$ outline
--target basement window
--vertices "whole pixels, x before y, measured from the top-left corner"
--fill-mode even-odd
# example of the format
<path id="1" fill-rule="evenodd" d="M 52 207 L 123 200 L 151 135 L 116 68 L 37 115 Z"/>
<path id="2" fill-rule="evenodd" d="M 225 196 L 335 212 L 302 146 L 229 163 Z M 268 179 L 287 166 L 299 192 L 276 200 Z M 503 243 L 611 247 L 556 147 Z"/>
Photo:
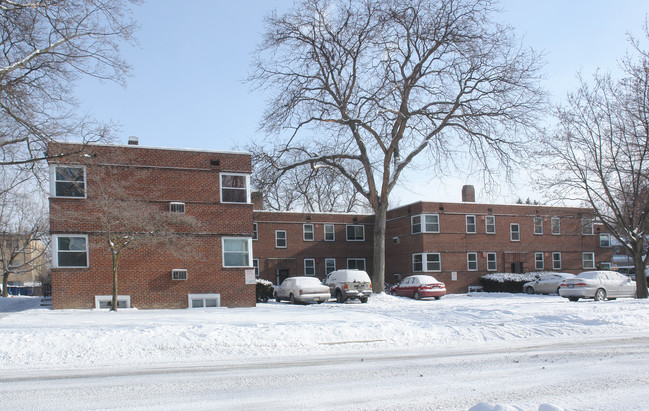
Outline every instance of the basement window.
<path id="1" fill-rule="evenodd" d="M 213 308 L 220 307 L 220 294 L 188 294 L 188 308 Z"/>
<path id="2" fill-rule="evenodd" d="M 110 309 L 112 306 L 112 295 L 95 295 L 95 308 L 100 309 Z M 118 295 L 117 300 L 117 308 L 120 309 L 131 308 L 131 302 L 130 295 Z"/>

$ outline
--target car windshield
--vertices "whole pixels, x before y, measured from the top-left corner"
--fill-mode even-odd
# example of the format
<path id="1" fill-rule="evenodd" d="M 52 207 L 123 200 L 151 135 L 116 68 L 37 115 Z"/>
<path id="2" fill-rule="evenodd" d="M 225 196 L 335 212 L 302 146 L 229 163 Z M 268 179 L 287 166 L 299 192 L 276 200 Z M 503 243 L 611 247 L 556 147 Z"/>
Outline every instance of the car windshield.
<path id="1" fill-rule="evenodd" d="M 296 284 L 296 285 L 303 286 L 316 286 L 321 285 L 320 281 L 316 278 L 300 278 L 295 280 Z"/>

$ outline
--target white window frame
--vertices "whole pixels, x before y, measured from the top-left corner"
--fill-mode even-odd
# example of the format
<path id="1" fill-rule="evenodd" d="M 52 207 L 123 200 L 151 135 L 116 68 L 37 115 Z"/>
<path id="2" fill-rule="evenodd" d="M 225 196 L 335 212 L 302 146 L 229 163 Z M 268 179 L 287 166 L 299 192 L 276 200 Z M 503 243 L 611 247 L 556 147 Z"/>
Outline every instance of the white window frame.
<path id="1" fill-rule="evenodd" d="M 611 246 L 611 235 L 608 233 L 600 233 L 599 238 L 599 244 L 600 248 L 610 248 Z M 603 245 L 603 239 L 607 239 L 605 241 L 605 245 Z"/>
<path id="2" fill-rule="evenodd" d="M 95 295 L 95 309 L 105 309 L 109 310 L 111 306 L 105 307 L 101 307 L 101 303 L 107 303 L 112 304 L 112 295 Z M 117 295 L 117 301 L 118 309 L 123 308 L 131 308 L 131 299 L 130 295 Z M 120 306 L 120 302 L 126 303 L 122 306 Z"/>
<path id="3" fill-rule="evenodd" d="M 287 234 L 286 230 L 276 230 L 275 233 L 275 248 L 287 248 Z M 279 233 L 283 233 L 284 237 L 283 239 L 278 237 L 280 236 L 278 236 Z M 282 240 L 283 240 L 284 244 L 285 245 L 279 245 L 279 241 Z"/>
<path id="4" fill-rule="evenodd" d="M 345 229 L 346 233 L 346 240 L 352 242 L 358 242 L 365 241 L 365 226 L 361 224 L 347 224 Z M 349 227 L 361 227 L 362 231 L 362 238 L 360 239 L 355 238 L 350 240 L 349 235 Z M 354 234 L 356 234 L 356 229 L 354 229 Z"/>
<path id="5" fill-rule="evenodd" d="M 552 255 L 552 266 L 553 270 L 560 270 L 562 266 L 561 257 L 561 252 L 553 252 Z"/>
<path id="6" fill-rule="evenodd" d="M 487 271 L 497 271 L 497 253 L 495 252 L 487 252 Z"/>
<path id="7" fill-rule="evenodd" d="M 315 236 L 314 225 L 310 223 L 311 224 L 303 224 L 303 241 L 313 241 L 315 240 Z M 307 238 L 307 234 L 310 234 L 311 238 Z M 310 227 L 310 233 L 307 229 L 307 227 Z"/>
<path id="8" fill-rule="evenodd" d="M 75 165 L 55 164 L 50 166 L 50 197 L 58 198 L 81 199 L 87 199 L 87 175 L 85 166 Z M 83 170 L 83 196 L 71 196 L 57 195 L 56 187 L 56 183 L 59 182 L 65 183 L 71 181 L 65 180 L 56 180 L 56 170 L 58 167 L 65 168 L 79 168 Z"/>
<path id="9" fill-rule="evenodd" d="M 533 219 L 534 231 L 534 235 L 543 235 L 543 218 L 541 217 L 534 217 Z"/>
<path id="10" fill-rule="evenodd" d="M 419 214 L 411 217 L 411 234 L 426 233 L 440 233 L 440 225 L 439 214 Z M 435 229 L 429 229 L 429 225 L 438 227 Z M 429 218 L 436 221 L 428 222 Z M 418 231 L 414 228 L 417 226 L 419 227 Z M 418 223 L 414 222 L 418 219 Z"/>
<path id="11" fill-rule="evenodd" d="M 253 241 L 258 241 L 258 223 L 254 222 L 253 223 L 253 230 L 252 237 Z"/>
<path id="12" fill-rule="evenodd" d="M 88 235 L 78 234 L 56 234 L 52 236 L 52 264 L 53 268 L 79 269 L 88 268 L 89 266 L 89 248 Z M 83 266 L 65 266 L 59 264 L 59 252 L 64 252 L 62 253 L 71 252 L 79 253 L 84 252 L 86 255 L 86 264 Z M 85 241 L 85 250 L 58 250 L 58 238 L 83 238 Z"/>
<path id="13" fill-rule="evenodd" d="M 476 252 L 467 252 L 467 271 L 477 271 L 478 269 L 478 253 Z M 472 268 L 471 266 L 473 263 L 474 267 Z"/>
<path id="14" fill-rule="evenodd" d="M 485 233 L 488 234 L 496 234 L 496 229 L 495 216 L 493 215 L 486 215 L 485 218 Z M 489 221 L 491 218 L 492 222 L 490 224 Z M 492 228 L 491 232 L 490 230 L 490 225 Z"/>
<path id="15" fill-rule="evenodd" d="M 251 202 L 250 179 L 250 175 L 243 173 L 235 173 L 223 172 L 219 173 L 220 195 L 221 203 L 228 204 L 250 204 Z M 223 190 L 245 190 L 246 202 L 230 201 L 224 201 L 223 196 Z M 223 187 L 223 177 L 230 176 L 245 177 L 245 188 L 229 187 Z"/>
<path id="16" fill-rule="evenodd" d="M 350 269 L 350 261 L 362 261 L 363 266 L 362 270 L 365 271 L 367 266 L 366 267 L 366 262 L 365 258 L 347 258 L 347 268 Z M 356 269 L 358 269 L 357 267 Z"/>
<path id="17" fill-rule="evenodd" d="M 561 222 L 560 217 L 555 216 L 551 218 L 551 234 L 554 235 L 560 235 L 561 233 Z M 555 232 L 555 227 L 557 227 L 557 229 Z"/>
<path id="18" fill-rule="evenodd" d="M 225 268 L 247 268 L 252 267 L 252 237 L 222 237 L 222 266 Z M 238 251 L 234 252 L 226 251 L 225 246 L 226 242 L 231 240 L 235 240 L 240 241 L 245 240 L 247 243 L 247 249 L 245 252 L 247 255 L 247 265 L 225 265 L 226 261 L 226 253 L 233 253 L 231 254 L 239 253 L 243 253 Z"/>
<path id="19" fill-rule="evenodd" d="M 593 252 L 582 252 L 582 268 L 585 269 L 594 269 L 596 265 L 595 264 L 595 253 Z M 591 265 L 586 266 L 587 261 L 586 256 L 587 256 L 590 255 L 590 259 Z"/>
<path id="20" fill-rule="evenodd" d="M 187 280 L 188 276 L 188 270 L 186 269 L 172 269 L 171 274 L 173 275 L 171 276 L 173 281 L 182 281 Z"/>
<path id="21" fill-rule="evenodd" d="M 592 218 L 582 218 L 581 221 L 581 234 L 584 235 L 594 235 L 594 222 Z M 590 230 L 587 230 L 588 227 L 590 227 Z"/>
<path id="22" fill-rule="evenodd" d="M 510 223 L 510 241 L 513 242 L 519 242 L 520 240 L 520 225 L 517 223 Z M 514 239 L 514 234 L 518 235 L 516 239 Z M 516 227 L 516 231 L 512 230 L 515 228 L 513 227 Z"/>
<path id="23" fill-rule="evenodd" d="M 188 294 L 188 309 L 207 308 L 216 308 L 220 307 L 220 294 Z M 203 307 L 193 307 L 192 303 L 194 299 L 195 300 L 203 300 Z M 216 300 L 216 307 L 206 307 L 205 305 L 206 300 Z"/>
<path id="24" fill-rule="evenodd" d="M 253 258 L 252 260 L 252 264 L 255 271 L 255 277 L 258 278 L 260 277 L 260 271 L 259 266 L 260 262 L 259 258 Z"/>
<path id="25" fill-rule="evenodd" d="M 324 233 L 324 240 L 327 241 L 335 241 L 335 225 L 333 224 L 324 224 L 324 229 L 323 227 Z M 328 235 L 332 236 L 330 237 L 332 238 L 328 238 Z M 328 229 L 332 230 L 329 233 Z"/>
<path id="26" fill-rule="evenodd" d="M 325 261 L 325 275 L 328 275 L 330 272 L 335 271 L 336 271 L 336 259 L 334 258 L 326 258 Z M 329 270 L 330 266 L 331 263 L 333 267 L 333 269 L 331 270 Z"/>
<path id="27" fill-rule="evenodd" d="M 316 262 L 314 258 L 305 258 L 304 261 L 304 275 L 307 276 L 315 276 L 316 274 Z M 313 270 L 311 271 L 313 272 L 309 273 L 309 269 Z"/>
<path id="28" fill-rule="evenodd" d="M 542 252 L 535 252 L 535 270 L 543 270 L 544 268 L 544 253 Z"/>
<path id="29" fill-rule="evenodd" d="M 441 272 L 441 264 L 442 266 L 441 257 L 441 253 L 414 253 L 412 256 L 412 262 L 413 272 Z M 420 256 L 421 262 L 421 270 L 416 270 L 416 258 Z M 429 269 L 429 264 L 437 264 L 439 265 L 438 269 Z M 437 256 L 437 261 L 429 261 L 429 257 L 433 256 Z"/>
<path id="30" fill-rule="evenodd" d="M 474 215 L 466 215 L 465 217 L 466 229 L 466 233 L 469 234 L 473 234 L 477 233 L 477 223 L 476 216 Z M 473 226 L 473 231 L 469 231 L 470 224 Z M 473 221 L 472 223 L 469 223 L 469 219 L 472 219 Z"/>
<path id="31" fill-rule="evenodd" d="M 172 213 L 185 214 L 185 203 L 183 202 L 170 202 L 169 205 L 169 211 Z"/>

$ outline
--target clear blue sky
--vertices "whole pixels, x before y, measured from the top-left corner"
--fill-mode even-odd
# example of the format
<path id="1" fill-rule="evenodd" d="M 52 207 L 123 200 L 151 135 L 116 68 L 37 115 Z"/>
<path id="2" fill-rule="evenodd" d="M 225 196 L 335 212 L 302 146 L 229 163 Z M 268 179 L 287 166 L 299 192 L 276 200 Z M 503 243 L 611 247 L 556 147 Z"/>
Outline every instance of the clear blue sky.
<path id="1" fill-rule="evenodd" d="M 264 106 L 264 96 L 250 90 L 243 81 L 248 73 L 252 52 L 260 40 L 263 29 L 263 17 L 273 9 L 284 10 L 292 5 L 292 0 L 243 0 L 237 1 L 189 0 L 181 2 L 166 0 L 151 0 L 134 10 L 141 27 L 137 34 L 139 47 L 126 46 L 121 53 L 134 68 L 126 89 L 111 83 L 88 79 L 80 81 L 76 90 L 83 110 L 102 120 L 119 122 L 122 127 L 117 143 L 125 144 L 129 135 L 139 136 L 140 145 L 217 150 L 229 150 L 258 136 L 257 125 Z M 546 0 L 542 1 L 506 0 L 500 3 L 504 11 L 498 19 L 515 27 L 524 44 L 546 53 L 545 86 L 551 92 L 553 101 L 560 102 L 568 91 L 575 88 L 575 73 L 580 70 L 588 76 L 598 68 L 615 70 L 617 60 L 625 54 L 627 31 L 639 35 L 649 8 L 647 0 L 622 0 L 615 2 L 599 0 Z M 494 198 L 481 191 L 481 182 L 459 177 L 441 186 L 436 182 L 414 182 L 414 192 L 401 191 L 398 195 L 401 203 L 419 200 L 460 201 L 458 184 L 474 183 L 479 199 L 507 202 L 518 197 L 505 189 Z"/>

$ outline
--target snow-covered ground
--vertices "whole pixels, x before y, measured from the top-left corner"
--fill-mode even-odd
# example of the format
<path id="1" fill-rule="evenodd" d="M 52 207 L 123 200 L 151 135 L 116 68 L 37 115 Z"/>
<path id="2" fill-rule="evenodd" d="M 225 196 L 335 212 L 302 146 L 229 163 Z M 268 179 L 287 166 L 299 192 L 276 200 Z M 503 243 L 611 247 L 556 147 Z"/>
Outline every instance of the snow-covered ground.
<path id="1" fill-rule="evenodd" d="M 119 398 L 132 398 L 126 393 L 117 394 L 106 387 L 111 408 L 187 408 L 200 409 L 229 408 L 269 408 L 264 399 L 278 397 L 271 408 L 279 409 L 287 388 L 293 389 L 295 404 L 344 409 L 350 405 L 320 389 L 325 382 L 334 392 L 355 391 L 356 383 L 375 393 L 352 407 L 358 409 L 467 409 L 474 405 L 474 410 L 647 409 L 649 363 L 649 300 L 588 301 L 571 303 L 560 297 L 478 293 L 470 295 L 449 295 L 438 301 L 418 301 L 381 294 L 373 296 L 367 304 L 353 303 L 297 306 L 281 303 L 258 304 L 256 308 L 188 310 L 122 310 L 115 312 L 92 310 L 49 310 L 38 307 L 39 299 L 25 297 L 0 298 L 0 403 L 22 408 L 105 408 L 94 382 L 85 385 L 63 384 L 59 389 L 83 394 L 81 403 L 66 397 L 57 402 L 40 403 L 36 394 L 46 382 L 95 374 L 126 375 L 137 380 L 122 383 L 131 386 L 141 379 L 159 377 L 184 379 L 179 373 L 214 372 L 213 381 L 235 377 L 246 388 L 255 379 L 249 392 L 233 391 L 215 398 L 203 393 L 199 404 L 189 396 L 152 403 L 145 399 L 157 389 L 148 386 L 135 395 L 144 402 L 119 402 Z M 365 371 L 360 377 L 339 378 L 340 370 L 363 363 Z M 278 386 L 271 390 L 257 387 L 274 385 L 273 378 L 288 378 L 290 387 Z M 270 368 L 279 370 L 259 381 L 259 369 L 268 374 Z M 412 372 L 419 378 L 389 378 Z M 236 377 L 226 372 L 237 368 Z M 244 375 L 249 367 L 255 375 Z"/>

